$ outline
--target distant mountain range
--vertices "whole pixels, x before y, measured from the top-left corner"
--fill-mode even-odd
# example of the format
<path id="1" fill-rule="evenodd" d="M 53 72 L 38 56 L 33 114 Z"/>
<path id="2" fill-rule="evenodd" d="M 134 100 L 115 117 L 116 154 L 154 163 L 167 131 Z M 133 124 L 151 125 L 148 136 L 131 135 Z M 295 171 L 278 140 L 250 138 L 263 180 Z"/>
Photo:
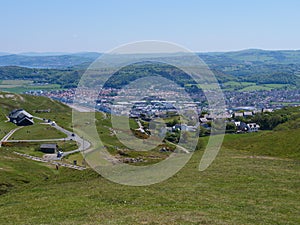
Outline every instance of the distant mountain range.
<path id="1" fill-rule="evenodd" d="M 42 53 L 32 52 L 28 52 L 17 54 L 13 54 L 2 52 L 0 52 L 0 66 L 19 66 L 33 68 L 67 68 L 83 64 L 83 67 L 91 63 L 101 55 L 101 53 L 93 52 L 65 53 L 63 52 L 46 52 Z M 239 64 L 246 64 L 250 65 L 257 64 L 300 64 L 300 50 L 281 50 L 275 51 L 255 49 L 230 52 L 220 52 L 196 53 L 210 66 L 219 66 Z"/>
<path id="2" fill-rule="evenodd" d="M 197 53 L 202 60 L 206 63 L 215 74 L 220 83 L 229 88 L 237 90 L 242 86 L 249 85 L 252 81 L 256 85 L 268 85 L 271 87 L 278 83 L 281 88 L 291 88 L 300 87 L 300 50 L 287 50 L 273 51 L 254 49 L 239 51 L 229 52 Z M 67 53 L 40 53 L 28 52 L 28 53 L 4 55 L 7 53 L 0 53 L 0 80 L 7 79 L 32 79 L 37 82 L 41 82 L 58 83 L 64 87 L 67 83 L 70 86 L 76 86 L 76 83 L 81 75 L 89 65 L 102 54 L 95 52 Z"/>
<path id="3" fill-rule="evenodd" d="M 4 52 L 0 52 L 0 56 L 9 55 L 10 55 L 10 53 Z"/>
<path id="4" fill-rule="evenodd" d="M 275 50 L 269 51 L 271 50 L 251 49 L 246 50 L 229 52 L 211 53 L 199 53 L 199 55 L 207 64 L 213 63 L 217 63 L 230 61 L 232 63 L 265 63 L 272 64 L 276 63 L 283 64 L 300 64 L 300 50 Z"/>
<path id="5" fill-rule="evenodd" d="M 91 63 L 101 55 L 100 53 L 88 52 L 84 52 L 80 53 L 69 54 L 57 53 L 30 53 L 12 54 L 0 53 L 0 66 L 18 66 L 32 68 L 66 68 L 71 67 L 82 64 Z"/>

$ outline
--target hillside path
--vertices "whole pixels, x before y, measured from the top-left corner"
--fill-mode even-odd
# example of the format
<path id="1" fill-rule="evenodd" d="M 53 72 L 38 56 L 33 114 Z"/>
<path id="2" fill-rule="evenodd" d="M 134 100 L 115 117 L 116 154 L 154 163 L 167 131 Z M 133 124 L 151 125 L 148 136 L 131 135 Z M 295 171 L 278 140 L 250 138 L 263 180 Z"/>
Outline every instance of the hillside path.
<path id="1" fill-rule="evenodd" d="M 21 127 L 23 126 L 19 127 L 18 127 L 11 130 L 0 140 L 0 147 L 1 147 L 3 142 L 7 142 L 10 137 L 18 130 L 24 127 Z"/>

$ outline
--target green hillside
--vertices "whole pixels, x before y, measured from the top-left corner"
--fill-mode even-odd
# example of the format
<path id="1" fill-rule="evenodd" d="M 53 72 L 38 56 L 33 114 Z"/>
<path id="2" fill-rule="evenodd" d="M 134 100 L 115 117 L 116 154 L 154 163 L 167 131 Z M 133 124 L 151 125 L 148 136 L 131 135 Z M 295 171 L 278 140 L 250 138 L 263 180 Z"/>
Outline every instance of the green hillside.
<path id="1" fill-rule="evenodd" d="M 12 93 L 0 92 L 0 117 L 1 121 L 6 120 L 5 118 L 12 110 L 21 108 L 26 110 L 31 114 L 38 117 L 43 118 L 49 119 L 56 122 L 64 128 L 71 130 L 72 110 L 67 106 L 57 101 L 52 100 L 48 98 L 39 96 L 25 95 L 14 94 Z M 35 110 L 45 110 L 50 109 L 50 113 L 36 113 Z"/>
<path id="2" fill-rule="evenodd" d="M 144 187 L 133 187 L 116 184 L 105 179 L 91 170 L 79 171 L 61 168 L 57 171 L 53 166 L 28 160 L 12 153 L 17 147 L 12 148 L 0 147 L 0 224 L 298 224 L 300 220 L 300 197 L 299 193 L 300 187 L 299 171 L 300 167 L 300 143 L 299 136 L 300 130 L 290 128 L 289 124 L 298 118 L 292 118 L 287 123 L 280 124 L 286 128 L 276 131 L 263 131 L 253 134 L 246 134 L 240 135 L 230 134 L 226 135 L 221 151 L 211 166 L 203 172 L 198 171 L 199 161 L 203 153 L 207 137 L 200 138 L 201 149 L 195 152 L 188 164 L 178 173 L 164 182 Z M 67 125 L 70 121 L 70 109 L 60 103 L 40 97 L 14 95 L 10 98 L 0 98 L 2 121 L 3 115 L 16 106 L 24 108 L 31 112 L 38 108 L 51 108 L 51 113 L 46 115 Z M 108 121 L 101 121 L 107 125 Z"/>
<path id="3" fill-rule="evenodd" d="M 225 147 L 239 151 L 244 151 L 252 155 L 262 156 L 279 157 L 283 159 L 293 159 L 300 160 L 300 141 L 299 139 L 300 129 L 291 129 L 283 131 L 264 131 L 256 133 L 249 134 L 235 135 L 229 135 L 227 136 L 223 145 Z"/>
<path id="4" fill-rule="evenodd" d="M 20 66 L 40 68 L 66 68 L 84 63 L 89 63 L 99 56 L 99 54 L 89 56 L 87 52 L 85 56 L 83 52 L 83 54 L 79 54 L 59 55 L 50 55 L 46 56 L 40 55 L 14 55 L 16 54 L 0 56 L 0 66 L 5 66 L 9 65 Z"/>
<path id="5" fill-rule="evenodd" d="M 269 158 L 242 151 L 229 148 L 225 145 L 218 157 L 211 167 L 202 173 L 197 170 L 202 151 L 196 152 L 191 161 L 176 175 L 162 183 L 144 187 L 132 187 L 119 185 L 108 181 L 89 170 L 82 172 L 60 169 L 58 172 L 42 164 L 29 161 L 18 157 L 2 149 L 0 161 L 1 185 L 10 191 L 1 196 L 0 223 L 13 224 L 108 224 L 139 224 L 143 223 L 156 224 L 271 224 L 297 224 L 299 220 L 299 187 L 299 171 L 300 167 L 299 160 L 277 157 Z M 227 144 L 230 145 L 230 140 L 226 140 Z"/>
<path id="6" fill-rule="evenodd" d="M 198 53 L 199 57 L 205 62 L 214 73 L 221 85 L 226 90 L 239 90 L 245 87 L 244 91 L 279 89 L 291 89 L 296 87 L 300 87 L 300 79 L 299 75 L 300 67 L 300 51 L 268 51 L 252 49 L 243 51 L 219 53 Z M 30 56 L 10 55 L 1 57 L 2 67 L 0 64 L 0 80 L 19 80 L 33 82 L 37 85 L 27 84 L 17 88 L 7 85 L 0 85 L 0 90 L 4 90 L 14 92 L 22 92 L 29 90 L 43 89 L 45 90 L 63 88 L 72 88 L 76 87 L 82 75 L 89 65 L 98 57 L 92 54 L 89 56 L 80 55 L 58 56 Z M 187 75 L 178 69 L 173 67 L 156 63 L 152 64 L 146 63 L 143 64 L 139 63 L 136 65 L 131 65 L 118 71 L 109 81 L 106 85 L 108 87 L 119 87 L 141 77 L 153 75 L 159 75 L 177 82 L 182 86 L 194 83 Z M 239 86 L 233 85 L 229 88 L 227 82 L 238 82 Z M 99 82 L 99 70 L 95 73 Z M 62 68 L 62 62 L 69 61 L 63 65 L 68 65 Z M 251 86 L 243 83 L 255 83 Z"/>

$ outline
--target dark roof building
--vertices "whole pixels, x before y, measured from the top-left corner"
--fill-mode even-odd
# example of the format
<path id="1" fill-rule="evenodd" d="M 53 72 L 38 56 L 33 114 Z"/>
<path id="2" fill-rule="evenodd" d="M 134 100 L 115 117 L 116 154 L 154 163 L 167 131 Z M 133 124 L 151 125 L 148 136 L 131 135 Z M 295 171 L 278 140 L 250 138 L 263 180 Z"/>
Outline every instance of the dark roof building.
<path id="1" fill-rule="evenodd" d="M 57 144 L 42 144 L 40 147 L 40 151 L 44 152 L 45 153 L 54 153 L 56 152 L 58 148 Z"/>
<path id="2" fill-rule="evenodd" d="M 17 110 L 13 110 L 9 115 L 10 122 L 14 123 L 19 126 L 26 126 L 34 124 L 33 117 L 33 116 L 24 110 L 22 109 L 15 109 Z"/>

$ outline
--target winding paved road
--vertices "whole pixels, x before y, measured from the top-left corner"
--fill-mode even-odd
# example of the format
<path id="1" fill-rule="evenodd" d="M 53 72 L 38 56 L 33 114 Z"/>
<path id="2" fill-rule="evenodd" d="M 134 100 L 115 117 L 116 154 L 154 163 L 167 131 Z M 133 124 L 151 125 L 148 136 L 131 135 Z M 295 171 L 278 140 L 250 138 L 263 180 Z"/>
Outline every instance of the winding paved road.
<path id="1" fill-rule="evenodd" d="M 40 123 L 42 124 L 49 125 L 66 134 L 67 136 L 66 138 L 52 139 L 29 140 L 8 140 L 13 134 L 13 133 L 22 128 L 23 127 L 18 127 L 12 130 L 1 139 L 0 143 L 0 147 L 2 146 L 2 142 L 42 142 L 63 141 L 72 140 L 76 141 L 79 147 L 77 149 L 63 153 L 62 157 L 75 153 L 88 150 L 91 146 L 91 143 L 81 137 L 80 137 L 76 135 L 72 132 L 65 129 L 59 126 L 55 123 L 51 122 L 52 123 Z M 44 158 L 48 160 L 59 160 L 62 158 L 58 158 L 56 154 L 46 154 L 45 153 Z M 43 119 L 38 117 L 34 117 L 34 118 L 39 120 L 44 121 Z"/>
<path id="2" fill-rule="evenodd" d="M 10 137 L 18 130 L 22 128 L 22 126 L 20 127 L 16 127 L 18 128 L 13 129 L 10 131 L 1 139 L 0 143 L 0 147 L 1 147 L 3 142 L 7 142 Z"/>

